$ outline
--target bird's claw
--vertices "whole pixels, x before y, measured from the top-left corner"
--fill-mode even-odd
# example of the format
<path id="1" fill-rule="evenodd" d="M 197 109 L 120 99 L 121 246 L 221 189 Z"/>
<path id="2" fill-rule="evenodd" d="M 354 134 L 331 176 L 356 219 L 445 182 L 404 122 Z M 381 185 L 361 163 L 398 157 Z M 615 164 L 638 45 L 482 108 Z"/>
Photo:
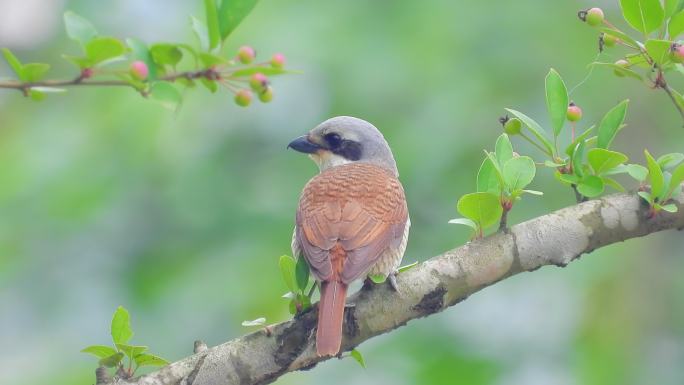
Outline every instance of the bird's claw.
<path id="1" fill-rule="evenodd" d="M 398 273 L 396 270 L 388 275 L 388 278 L 390 286 L 395 292 L 401 294 L 400 290 L 399 290 L 397 282 L 396 277 Z"/>

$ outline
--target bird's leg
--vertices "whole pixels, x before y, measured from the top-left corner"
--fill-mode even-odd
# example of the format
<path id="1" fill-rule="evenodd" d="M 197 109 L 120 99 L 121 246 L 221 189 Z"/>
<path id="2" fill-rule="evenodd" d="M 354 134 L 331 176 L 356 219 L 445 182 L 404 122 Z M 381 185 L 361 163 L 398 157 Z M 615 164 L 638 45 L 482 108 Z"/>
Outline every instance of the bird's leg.
<path id="1" fill-rule="evenodd" d="M 390 286 L 395 292 L 400 294 L 400 290 L 399 290 L 396 278 L 398 271 L 397 269 L 389 274 L 387 278 L 388 278 Z"/>

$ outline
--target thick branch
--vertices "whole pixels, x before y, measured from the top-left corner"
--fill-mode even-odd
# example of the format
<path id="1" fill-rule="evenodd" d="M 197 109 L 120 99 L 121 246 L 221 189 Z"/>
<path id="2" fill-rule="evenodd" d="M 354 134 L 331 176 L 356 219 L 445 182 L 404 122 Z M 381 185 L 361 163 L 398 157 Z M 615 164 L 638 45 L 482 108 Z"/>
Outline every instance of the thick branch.
<path id="1" fill-rule="evenodd" d="M 400 294 L 393 292 L 386 283 L 362 290 L 348 300 L 356 305 L 346 309 L 342 350 L 346 352 L 366 340 L 405 325 L 408 321 L 442 311 L 484 288 L 517 273 L 535 270 L 544 265 L 565 266 L 583 254 L 614 243 L 664 230 L 684 228 L 684 192 L 675 199 L 679 210 L 677 214 L 663 212 L 651 219 L 646 219 L 647 209 L 635 194 L 618 194 L 568 207 L 514 226 L 506 233 L 500 233 L 472 242 L 433 258 L 397 276 Z M 316 357 L 314 341 L 317 310 L 313 309 L 290 320 L 233 340 L 181 360 L 150 374 L 120 384 L 152 385 L 261 384 L 270 383 L 289 371 L 309 369 L 326 358 Z"/>

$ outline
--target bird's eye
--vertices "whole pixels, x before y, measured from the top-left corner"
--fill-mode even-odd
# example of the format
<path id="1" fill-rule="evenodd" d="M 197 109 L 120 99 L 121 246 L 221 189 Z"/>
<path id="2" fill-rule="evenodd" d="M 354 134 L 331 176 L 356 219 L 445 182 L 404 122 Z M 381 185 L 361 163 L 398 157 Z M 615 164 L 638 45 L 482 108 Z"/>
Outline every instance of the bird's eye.
<path id="1" fill-rule="evenodd" d="M 329 145 L 332 148 L 336 148 L 341 144 L 342 140 L 338 133 L 329 133 L 324 136 L 324 137 L 326 141 Z"/>

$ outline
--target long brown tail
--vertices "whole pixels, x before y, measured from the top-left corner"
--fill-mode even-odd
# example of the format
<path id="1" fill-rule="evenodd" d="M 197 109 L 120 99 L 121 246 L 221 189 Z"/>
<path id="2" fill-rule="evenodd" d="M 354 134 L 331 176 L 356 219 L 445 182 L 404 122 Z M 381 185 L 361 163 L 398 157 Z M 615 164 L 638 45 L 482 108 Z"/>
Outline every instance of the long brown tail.
<path id="1" fill-rule="evenodd" d="M 347 285 L 334 279 L 333 281 L 321 282 L 321 299 L 319 305 L 318 323 L 316 339 L 316 348 L 318 356 L 334 356 L 339 352 L 341 344 L 343 319 L 346 297 Z"/>

